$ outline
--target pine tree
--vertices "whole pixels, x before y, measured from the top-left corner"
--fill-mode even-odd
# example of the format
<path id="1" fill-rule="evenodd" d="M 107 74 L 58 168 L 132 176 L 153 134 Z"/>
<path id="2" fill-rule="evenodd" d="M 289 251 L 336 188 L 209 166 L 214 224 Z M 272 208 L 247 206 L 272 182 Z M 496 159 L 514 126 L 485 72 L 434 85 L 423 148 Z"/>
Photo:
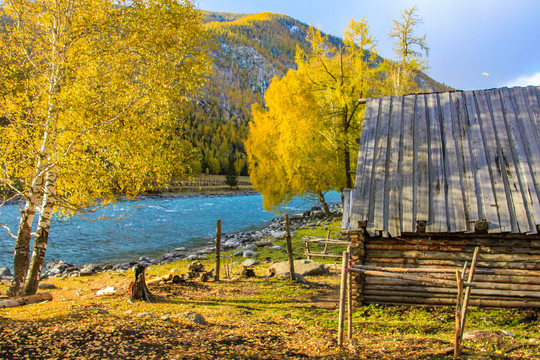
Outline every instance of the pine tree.
<path id="1" fill-rule="evenodd" d="M 229 163 L 227 172 L 225 180 L 225 183 L 232 188 L 238 187 L 238 177 L 237 172 L 235 167 L 235 163 L 233 159 L 229 159 Z"/>

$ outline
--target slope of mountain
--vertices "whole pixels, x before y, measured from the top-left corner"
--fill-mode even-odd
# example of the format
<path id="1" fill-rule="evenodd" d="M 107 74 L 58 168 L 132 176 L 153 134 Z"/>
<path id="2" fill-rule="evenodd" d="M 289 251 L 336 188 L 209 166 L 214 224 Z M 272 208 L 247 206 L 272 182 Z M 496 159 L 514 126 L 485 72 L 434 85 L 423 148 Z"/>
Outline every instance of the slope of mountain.
<path id="1" fill-rule="evenodd" d="M 281 77 L 291 68 L 295 67 L 294 60 L 297 46 L 306 50 L 308 46 L 306 39 L 309 26 L 285 15 L 265 13 L 247 15 L 241 14 L 208 12 L 203 11 L 204 20 L 216 43 L 214 51 L 215 65 L 215 72 L 211 75 L 205 90 L 205 95 L 188 110 L 187 120 L 184 126 L 186 136 L 201 153 L 201 172 L 216 174 L 224 174 L 229 165 L 229 161 L 234 161 L 238 172 L 243 175 L 247 175 L 247 161 L 243 145 L 248 132 L 248 123 L 251 118 L 250 108 L 253 103 L 262 103 L 265 92 L 274 76 Z M 441 91 L 449 88 L 422 74 L 418 81 L 429 91 Z M 330 42 L 336 45 L 341 44 L 341 39 L 333 36 L 328 36 Z"/>

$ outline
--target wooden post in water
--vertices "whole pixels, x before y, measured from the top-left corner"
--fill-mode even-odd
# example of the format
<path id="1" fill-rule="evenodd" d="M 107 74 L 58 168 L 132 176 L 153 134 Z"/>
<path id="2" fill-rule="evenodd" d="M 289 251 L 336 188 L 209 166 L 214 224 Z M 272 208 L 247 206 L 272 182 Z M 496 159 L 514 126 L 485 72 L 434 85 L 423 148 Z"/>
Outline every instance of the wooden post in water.
<path id="1" fill-rule="evenodd" d="M 221 242 L 222 221 L 223 220 L 217 220 L 216 233 L 216 256 L 215 277 L 215 281 L 219 281 L 220 277 L 220 262 Z"/>
<path id="2" fill-rule="evenodd" d="M 290 270 L 290 278 L 291 282 L 296 280 L 294 266 L 293 252 L 292 247 L 290 230 L 290 226 L 289 217 L 287 213 L 285 216 L 284 214 L 284 219 L 286 234 L 287 251 L 289 260 Z"/>

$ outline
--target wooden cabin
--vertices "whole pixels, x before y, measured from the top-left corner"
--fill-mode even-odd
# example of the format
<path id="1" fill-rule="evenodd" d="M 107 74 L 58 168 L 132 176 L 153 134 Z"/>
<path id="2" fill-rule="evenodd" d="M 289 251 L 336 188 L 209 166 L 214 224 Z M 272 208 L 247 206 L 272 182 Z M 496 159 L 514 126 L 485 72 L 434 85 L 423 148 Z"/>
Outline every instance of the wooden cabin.
<path id="1" fill-rule="evenodd" d="M 352 257 L 355 264 L 378 267 L 458 269 L 471 260 L 475 247 L 480 247 L 477 266 L 483 272 L 476 274 L 470 304 L 483 306 L 540 307 L 540 87 L 517 87 L 475 91 L 461 91 L 376 98 L 367 100 L 359 150 L 355 188 L 346 190 L 342 229 L 353 241 Z M 413 281 L 361 275 L 355 277 L 355 298 L 362 303 L 455 305 L 456 289 L 417 283 Z M 455 274 L 440 275 L 433 273 L 432 277 L 455 279 Z"/>

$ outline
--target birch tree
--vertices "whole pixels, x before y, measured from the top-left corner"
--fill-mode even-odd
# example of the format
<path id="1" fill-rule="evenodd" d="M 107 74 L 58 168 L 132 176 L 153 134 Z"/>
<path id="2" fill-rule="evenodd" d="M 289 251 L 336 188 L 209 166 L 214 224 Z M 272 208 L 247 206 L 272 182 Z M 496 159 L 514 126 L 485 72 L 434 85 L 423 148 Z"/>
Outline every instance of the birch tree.
<path id="1" fill-rule="evenodd" d="M 148 190 L 163 186 L 172 177 L 187 174 L 192 151 L 182 138 L 178 121 L 184 103 L 200 89 L 208 69 L 209 57 L 207 49 L 208 37 L 203 27 L 201 17 L 190 0 L 132 0 L 121 3 L 113 0 L 7 0 L 3 9 L 7 18 L 0 45 L 0 191 L 17 195 L 24 200 L 14 251 L 14 279 L 8 293 L 12 296 L 36 293 L 49 236 L 51 216 L 56 212 L 66 217 L 114 202 L 121 196 L 132 198 Z M 34 216 L 38 216 L 36 229 L 32 228 Z"/>

